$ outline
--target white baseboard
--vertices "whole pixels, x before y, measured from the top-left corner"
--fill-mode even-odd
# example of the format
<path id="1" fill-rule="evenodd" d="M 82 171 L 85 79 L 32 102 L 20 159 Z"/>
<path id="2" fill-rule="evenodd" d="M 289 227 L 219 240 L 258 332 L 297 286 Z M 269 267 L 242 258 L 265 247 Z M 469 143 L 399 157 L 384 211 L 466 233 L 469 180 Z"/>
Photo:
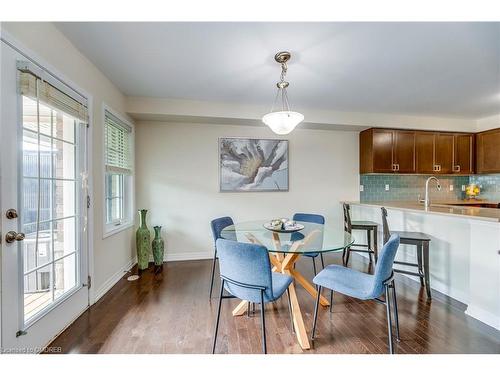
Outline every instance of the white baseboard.
<path id="1" fill-rule="evenodd" d="M 116 272 L 103 283 L 95 293 L 93 299 L 90 304 L 94 304 L 102 297 L 123 277 L 125 273 L 132 268 L 136 262 L 135 257 L 131 259 Z"/>
<path id="2" fill-rule="evenodd" d="M 213 251 L 209 251 L 205 252 L 194 252 L 172 253 L 167 253 L 164 259 L 166 262 L 175 261 L 198 260 L 208 259 L 212 259 L 213 257 Z"/>
<path id="3" fill-rule="evenodd" d="M 480 308 L 474 306 L 468 305 L 468 306 L 465 312 L 468 315 L 500 331 L 500 318 L 494 314 Z"/>

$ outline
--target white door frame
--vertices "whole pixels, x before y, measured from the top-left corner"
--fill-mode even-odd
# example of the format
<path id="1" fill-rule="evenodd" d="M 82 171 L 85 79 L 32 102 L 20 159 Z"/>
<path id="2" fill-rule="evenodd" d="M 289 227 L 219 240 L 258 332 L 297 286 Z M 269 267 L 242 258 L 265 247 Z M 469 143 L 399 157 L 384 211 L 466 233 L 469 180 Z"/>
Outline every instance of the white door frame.
<path id="1" fill-rule="evenodd" d="M 45 71 L 59 80 L 78 93 L 87 98 L 88 111 L 89 115 L 88 123 L 87 144 L 87 155 L 88 177 L 87 181 L 88 187 L 88 194 L 90 198 L 90 206 L 87 210 L 87 270 L 89 276 L 94 280 L 94 225 L 93 218 L 94 214 L 93 163 L 93 134 L 94 122 L 93 97 L 89 92 L 82 88 L 33 51 L 25 46 L 2 28 L 0 22 L 0 43 L 5 43 L 16 51 L 29 61 L 37 65 Z M 90 286 L 88 293 L 88 305 L 81 313 L 94 303 L 95 293 L 95 286 Z M 3 347 L 2 336 L 2 329 L 0 323 L 0 347 Z M 0 266 L 0 293 L 2 289 L 2 270 Z M 61 333 L 67 326 L 59 332 L 54 332 L 54 336 L 46 345 Z M 1 263 L 3 241 L 0 241 L 0 265 Z M 2 306 L 0 297 L 0 322 L 2 322 Z M 0 232 L 2 236 L 5 234 Z M 73 321 L 79 317 L 77 316 Z"/>

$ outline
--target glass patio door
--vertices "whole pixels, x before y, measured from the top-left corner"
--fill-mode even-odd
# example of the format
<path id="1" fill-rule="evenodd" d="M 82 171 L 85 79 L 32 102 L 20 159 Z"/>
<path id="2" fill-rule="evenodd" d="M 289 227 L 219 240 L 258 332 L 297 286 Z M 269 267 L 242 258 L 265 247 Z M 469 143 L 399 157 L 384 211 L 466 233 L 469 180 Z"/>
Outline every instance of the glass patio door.
<path id="1" fill-rule="evenodd" d="M 88 306 L 88 290 L 86 286 L 88 273 L 86 216 L 87 128 L 88 121 L 86 101 L 51 77 L 47 80 L 42 69 L 27 61 L 14 49 L 2 42 L 2 88 L 1 169 L 2 248 L 2 351 L 39 352 L 45 345 Z"/>

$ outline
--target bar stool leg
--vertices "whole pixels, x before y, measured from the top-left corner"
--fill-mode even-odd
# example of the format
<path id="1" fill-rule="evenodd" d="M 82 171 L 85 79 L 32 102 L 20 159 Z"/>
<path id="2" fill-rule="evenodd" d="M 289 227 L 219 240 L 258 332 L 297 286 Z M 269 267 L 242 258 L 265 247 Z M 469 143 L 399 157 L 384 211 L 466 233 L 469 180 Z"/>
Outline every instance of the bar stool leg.
<path id="1" fill-rule="evenodd" d="M 367 247 L 369 256 L 369 260 L 371 264 L 372 262 L 372 248 L 371 233 L 371 229 L 367 229 Z"/>
<path id="2" fill-rule="evenodd" d="M 375 263 L 377 263 L 378 259 L 378 229 L 376 228 L 374 228 L 373 233 L 373 240 L 374 244 L 373 249 L 374 253 Z"/>
<path id="3" fill-rule="evenodd" d="M 429 241 L 425 241 L 423 244 L 423 264 L 424 270 L 425 284 L 428 298 L 431 299 L 430 277 L 429 264 Z"/>
<path id="4" fill-rule="evenodd" d="M 424 285 L 424 277 L 422 257 L 423 255 L 423 245 L 424 244 L 420 243 L 417 245 L 417 256 L 418 270 L 421 276 L 420 277 L 420 281 L 422 288 Z"/>

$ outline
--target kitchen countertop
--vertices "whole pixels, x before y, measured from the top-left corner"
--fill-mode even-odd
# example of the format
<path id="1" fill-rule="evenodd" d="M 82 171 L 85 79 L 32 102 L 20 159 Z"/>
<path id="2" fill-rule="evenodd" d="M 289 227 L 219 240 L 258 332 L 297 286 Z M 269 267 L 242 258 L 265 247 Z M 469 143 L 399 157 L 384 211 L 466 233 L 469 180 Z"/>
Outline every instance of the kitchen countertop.
<path id="1" fill-rule="evenodd" d="M 456 216 L 464 218 L 495 222 L 500 222 L 500 209 L 492 208 L 471 207 L 466 205 L 471 203 L 468 199 L 467 201 L 444 201 L 432 203 L 428 209 L 425 209 L 424 205 L 416 202 L 404 201 L 384 201 L 362 202 L 357 201 L 353 202 L 344 202 L 352 205 L 391 208 L 420 213 L 452 216 Z M 487 201 L 481 201 L 477 203 L 483 203 Z"/>

